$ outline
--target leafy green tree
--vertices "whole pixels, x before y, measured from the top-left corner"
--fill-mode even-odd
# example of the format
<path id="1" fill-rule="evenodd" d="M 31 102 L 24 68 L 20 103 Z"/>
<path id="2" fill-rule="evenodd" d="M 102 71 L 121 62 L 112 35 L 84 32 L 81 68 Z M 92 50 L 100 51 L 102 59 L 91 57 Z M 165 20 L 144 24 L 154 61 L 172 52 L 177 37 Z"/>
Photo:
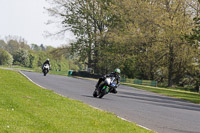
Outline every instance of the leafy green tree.
<path id="1" fill-rule="evenodd" d="M 30 63 L 28 52 L 27 50 L 22 49 L 18 49 L 14 54 L 13 56 L 14 60 L 14 64 L 19 65 L 26 66 L 24 67 L 29 67 Z"/>
<path id="2" fill-rule="evenodd" d="M 37 44 L 31 44 L 31 49 L 35 51 L 40 51 L 41 50 L 41 46 L 40 48 Z"/>
<path id="3" fill-rule="evenodd" d="M 37 65 L 38 61 L 38 57 L 37 53 L 33 51 L 29 51 L 29 55 L 28 53 L 30 64 L 29 62 L 29 67 L 32 68 L 37 68 L 38 66 Z"/>
<path id="4" fill-rule="evenodd" d="M 194 49 L 193 54 L 196 55 L 192 58 L 191 59 L 192 63 L 190 63 L 187 72 L 188 72 L 188 76 L 190 76 L 190 80 L 191 78 L 193 84 L 195 84 L 195 87 L 197 91 L 199 91 L 200 81 L 200 15 L 199 17 L 200 6 L 199 6 L 200 0 L 198 0 L 199 3 L 195 3 L 197 8 L 195 9 L 196 13 L 195 15 L 196 15 L 193 20 L 195 24 L 195 26 L 190 34 L 186 34 L 185 36 L 186 40 L 191 44 L 190 48 L 191 47 Z M 187 56 L 192 54 L 191 53 L 187 55 Z M 190 83 L 191 85 L 191 82 Z"/>
<path id="5" fill-rule="evenodd" d="M 117 67 L 121 68 L 123 74 L 128 77 L 134 77 L 142 79 L 147 79 L 163 81 L 167 81 L 168 86 L 177 85 L 187 76 L 188 72 L 193 68 L 191 64 L 195 63 L 194 59 L 199 59 L 198 53 L 199 41 L 195 41 L 198 47 L 193 47 L 183 36 L 191 32 L 194 27 L 191 19 L 194 14 L 194 10 L 191 6 L 197 3 L 193 0 L 158 0 L 145 1 L 137 0 L 75 0 L 71 1 L 53 0 L 54 7 L 49 9 L 50 13 L 54 16 L 60 17 L 62 21 L 63 31 L 70 30 L 77 36 L 77 41 L 71 44 L 71 50 L 76 54 L 77 54 L 81 62 L 94 69 L 96 73 L 106 73 L 111 71 Z M 199 29 L 195 28 L 193 32 L 197 38 Z"/>
<path id="6" fill-rule="evenodd" d="M 13 62 L 13 58 L 11 54 L 10 54 L 5 50 L 1 48 L 0 49 L 0 65 L 6 65 L 11 66 Z"/>
<path id="7" fill-rule="evenodd" d="M 20 47 L 19 43 L 15 40 L 9 40 L 6 46 L 6 50 L 13 55 L 15 52 L 16 51 L 20 48 Z"/>
<path id="8" fill-rule="evenodd" d="M 9 39 L 5 48 L 9 53 L 13 55 L 17 50 L 21 49 L 30 50 L 30 48 L 28 44 L 26 43 L 24 39 L 18 38 L 20 39 L 14 38 L 13 39 L 11 38 L 12 39 L 8 38 Z"/>
<path id="9" fill-rule="evenodd" d="M 42 43 L 40 46 L 40 47 L 42 51 L 45 51 L 46 49 Z"/>
<path id="10" fill-rule="evenodd" d="M 5 49 L 6 45 L 7 45 L 4 40 L 0 40 L 0 48 Z"/>
<path id="11" fill-rule="evenodd" d="M 113 25 L 113 19 L 112 15 L 110 15 L 109 11 L 109 7 L 111 3 L 111 0 L 106 1 L 102 0 L 85 0 L 81 1 L 79 0 L 69 1 L 65 1 L 60 0 L 56 1 L 53 1 L 55 6 L 55 7 L 49 9 L 50 13 L 51 13 L 55 16 L 59 16 L 63 20 L 62 23 L 63 27 L 65 27 L 62 31 L 70 30 L 76 35 L 77 41 L 74 43 L 72 43 L 72 50 L 74 53 L 78 53 L 80 57 L 80 61 L 87 64 L 89 68 L 93 68 L 97 73 L 100 72 L 99 63 L 97 63 L 101 60 L 102 54 L 101 49 L 102 49 L 106 46 L 105 41 L 105 36 L 106 32 L 109 28 L 109 27 Z M 57 8 L 57 4 L 64 10 L 60 10 L 61 8 Z"/>
<path id="12" fill-rule="evenodd" d="M 181 39 L 182 35 L 191 31 L 191 22 L 189 8 L 184 0 L 178 1 L 169 0 L 153 1 L 140 1 L 136 0 L 135 2 L 129 0 L 126 0 L 116 3 L 117 10 L 116 15 L 122 18 L 120 22 L 110 35 L 115 45 L 111 45 L 112 49 L 116 45 L 120 50 L 118 53 L 123 52 L 121 55 L 125 54 L 125 59 L 130 55 L 134 54 L 136 59 L 136 66 L 142 79 L 156 79 L 158 71 L 163 70 L 158 68 L 165 68 L 164 71 L 168 71 L 167 77 L 168 81 L 168 86 L 172 86 L 172 84 L 176 82 L 184 76 L 181 74 L 179 79 L 176 79 L 177 75 L 182 73 L 185 74 L 185 70 L 180 71 L 176 71 L 180 68 L 176 68 L 178 63 L 182 68 L 186 64 L 185 61 L 180 59 L 185 51 L 185 47 L 187 47 L 188 43 Z M 188 62 L 191 58 L 184 56 Z M 123 8 L 119 8 L 121 4 Z M 122 58 L 122 63 L 124 63 Z"/>
<path id="13" fill-rule="evenodd" d="M 54 49 L 55 48 L 51 46 L 47 46 L 46 49 L 46 51 L 50 51 Z"/>

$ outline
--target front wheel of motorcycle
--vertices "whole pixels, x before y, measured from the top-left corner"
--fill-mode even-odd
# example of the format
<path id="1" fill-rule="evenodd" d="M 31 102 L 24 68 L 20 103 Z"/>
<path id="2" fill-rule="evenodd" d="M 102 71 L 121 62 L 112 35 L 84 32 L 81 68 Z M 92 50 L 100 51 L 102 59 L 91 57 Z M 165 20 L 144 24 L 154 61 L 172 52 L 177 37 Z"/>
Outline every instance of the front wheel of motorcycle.
<path id="1" fill-rule="evenodd" d="M 44 76 L 46 76 L 46 73 L 44 71 Z"/>
<path id="2" fill-rule="evenodd" d="M 93 93 L 93 97 L 97 97 L 98 96 L 96 88 L 95 91 Z"/>
<path id="3" fill-rule="evenodd" d="M 101 89 L 101 91 L 99 97 L 100 98 L 101 98 L 105 95 L 107 94 L 107 89 L 105 87 L 105 89 Z M 105 86 L 101 87 L 103 88 Z"/>

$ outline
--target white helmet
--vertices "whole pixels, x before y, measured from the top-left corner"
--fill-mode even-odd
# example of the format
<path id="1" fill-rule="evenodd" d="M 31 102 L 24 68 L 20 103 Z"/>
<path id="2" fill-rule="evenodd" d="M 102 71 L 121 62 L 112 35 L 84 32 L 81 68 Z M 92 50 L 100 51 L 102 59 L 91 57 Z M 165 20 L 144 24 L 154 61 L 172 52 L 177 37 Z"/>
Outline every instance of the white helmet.
<path id="1" fill-rule="evenodd" d="M 115 72 L 120 74 L 120 72 L 121 72 L 119 68 L 117 68 L 116 67 Z"/>

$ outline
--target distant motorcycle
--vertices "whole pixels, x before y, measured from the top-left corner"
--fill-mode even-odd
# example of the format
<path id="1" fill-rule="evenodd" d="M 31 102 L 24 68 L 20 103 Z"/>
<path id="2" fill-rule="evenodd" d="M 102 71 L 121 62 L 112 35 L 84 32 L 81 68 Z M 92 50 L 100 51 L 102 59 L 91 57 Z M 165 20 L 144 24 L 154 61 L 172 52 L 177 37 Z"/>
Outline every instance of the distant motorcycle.
<path id="1" fill-rule="evenodd" d="M 46 63 L 43 67 L 43 72 L 45 77 L 46 75 L 49 71 L 50 66 L 47 64 Z"/>
<path id="2" fill-rule="evenodd" d="M 105 95 L 112 91 L 115 86 L 116 88 L 115 77 L 107 77 L 104 82 L 100 84 L 98 88 L 94 90 L 93 95 L 95 97 L 99 96 L 97 97 L 101 98 Z"/>

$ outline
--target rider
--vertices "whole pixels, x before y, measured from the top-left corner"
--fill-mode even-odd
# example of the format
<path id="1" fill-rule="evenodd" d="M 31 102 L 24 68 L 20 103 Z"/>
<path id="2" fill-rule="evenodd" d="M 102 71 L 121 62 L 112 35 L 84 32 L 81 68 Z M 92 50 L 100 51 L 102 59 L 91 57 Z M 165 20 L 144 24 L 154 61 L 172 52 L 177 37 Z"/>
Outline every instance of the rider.
<path id="1" fill-rule="evenodd" d="M 121 69 L 117 68 L 114 70 L 116 71 L 109 74 L 107 74 L 100 78 L 99 79 L 95 87 L 96 87 L 96 89 L 99 87 L 100 83 L 106 79 L 106 77 L 115 77 L 115 78 L 117 82 L 117 83 L 116 87 L 115 86 L 111 92 L 113 93 L 117 93 L 117 92 L 116 88 L 118 87 L 120 83 L 120 74 L 119 76 L 120 72 L 120 70 Z"/>
<path id="2" fill-rule="evenodd" d="M 42 70 L 45 64 L 48 64 L 50 68 L 50 65 L 51 67 L 50 62 L 48 57 L 44 63 L 43 62 Z"/>

